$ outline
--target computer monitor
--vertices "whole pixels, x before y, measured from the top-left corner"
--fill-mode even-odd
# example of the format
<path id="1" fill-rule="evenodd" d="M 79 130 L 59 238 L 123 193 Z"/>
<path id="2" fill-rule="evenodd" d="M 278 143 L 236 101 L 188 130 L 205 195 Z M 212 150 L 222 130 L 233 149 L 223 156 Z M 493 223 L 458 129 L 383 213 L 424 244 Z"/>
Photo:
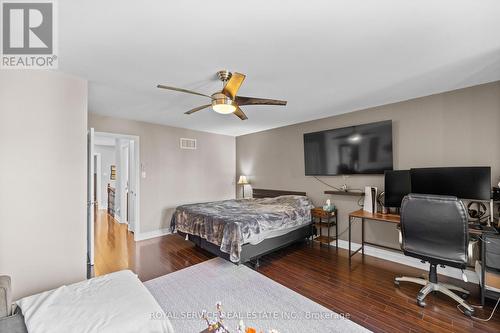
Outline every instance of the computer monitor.
<path id="1" fill-rule="evenodd" d="M 392 171 L 385 171 L 384 204 L 385 207 L 389 207 L 400 208 L 402 200 L 407 194 L 411 193 L 411 189 L 410 170 L 394 170 Z"/>
<path id="2" fill-rule="evenodd" d="M 412 193 L 443 195 L 457 196 L 460 199 L 483 200 L 491 200 L 491 167 L 442 167 L 440 168 L 423 168 L 411 169 L 411 185 Z"/>

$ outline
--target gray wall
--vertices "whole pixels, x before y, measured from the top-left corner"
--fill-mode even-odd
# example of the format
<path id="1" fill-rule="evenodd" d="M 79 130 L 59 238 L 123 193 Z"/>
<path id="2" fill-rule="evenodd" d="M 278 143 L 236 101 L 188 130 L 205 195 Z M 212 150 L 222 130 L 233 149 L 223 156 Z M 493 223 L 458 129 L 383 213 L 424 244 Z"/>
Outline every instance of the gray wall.
<path id="1" fill-rule="evenodd" d="M 234 198 L 235 194 L 235 138 L 233 137 L 173 127 L 115 118 L 89 113 L 88 127 L 93 127 L 96 131 L 140 136 L 140 159 L 146 173 L 146 178 L 140 180 L 140 233 L 151 232 L 168 228 L 171 216 L 176 206 L 182 204 Z M 179 145 L 179 138 L 197 138 L 198 150 L 180 150 Z"/>
<path id="2" fill-rule="evenodd" d="M 56 72 L 4 70 L 0 75 L 0 273 L 11 275 L 13 280 L 13 297 L 17 298 L 70 283 L 86 279 L 86 242 L 87 230 L 86 223 L 87 163 L 86 159 L 87 143 L 87 81 Z"/>
<path id="3" fill-rule="evenodd" d="M 236 141 L 237 151 L 237 174 L 248 174 L 252 187 L 306 191 L 317 205 L 321 205 L 329 197 L 337 206 L 340 213 L 339 233 L 347 228 L 347 216 L 348 212 L 358 209 L 357 200 L 351 197 L 335 196 L 327 196 L 322 193 L 329 188 L 311 177 L 304 176 L 303 133 L 311 132 L 360 124 L 383 120 L 393 120 L 394 165 L 395 169 L 406 169 L 414 167 L 487 165 L 492 167 L 492 181 L 496 184 L 500 179 L 500 82 L 487 84 L 345 114 L 238 137 Z M 397 246 L 397 234 L 393 226 L 381 223 L 373 222 L 367 224 L 367 239 L 380 244 L 391 246 Z M 383 189 L 383 176 L 350 176 L 346 181 L 351 188 L 364 188 L 367 184 Z M 339 188 L 345 180 L 340 176 L 320 178 L 325 181 Z M 346 233 L 340 239 L 347 239 Z M 354 240 L 359 241 L 357 235 Z M 360 234 L 358 229 L 356 235 Z"/>

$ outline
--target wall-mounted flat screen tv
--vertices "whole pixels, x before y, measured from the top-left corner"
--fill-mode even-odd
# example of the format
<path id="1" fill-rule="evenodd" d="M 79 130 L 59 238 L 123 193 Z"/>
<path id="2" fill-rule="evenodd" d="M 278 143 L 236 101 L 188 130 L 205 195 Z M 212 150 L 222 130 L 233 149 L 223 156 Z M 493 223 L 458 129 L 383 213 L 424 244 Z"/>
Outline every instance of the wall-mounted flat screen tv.
<path id="1" fill-rule="evenodd" d="M 393 170 L 392 120 L 361 125 L 304 134 L 305 175 L 316 176 L 350 175 L 355 174 L 383 174 L 387 170 Z"/>

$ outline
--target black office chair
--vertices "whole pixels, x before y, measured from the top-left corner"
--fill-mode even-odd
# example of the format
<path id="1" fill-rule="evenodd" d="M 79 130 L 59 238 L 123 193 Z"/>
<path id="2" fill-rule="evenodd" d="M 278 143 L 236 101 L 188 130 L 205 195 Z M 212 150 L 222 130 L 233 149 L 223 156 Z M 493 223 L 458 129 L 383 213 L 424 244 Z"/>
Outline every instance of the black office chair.
<path id="1" fill-rule="evenodd" d="M 417 296 L 417 305 L 425 306 L 424 298 L 432 291 L 438 291 L 450 297 L 459 303 L 464 309 L 465 314 L 470 315 L 474 314 L 474 309 L 453 291 L 460 292 L 464 298 L 470 293 L 462 288 L 448 284 L 438 282 L 437 275 L 437 265 L 454 267 L 462 270 L 466 268 L 468 252 L 468 223 L 467 212 L 462 202 L 455 197 L 415 194 L 410 194 L 403 199 L 401 209 L 401 226 L 402 242 L 401 246 L 405 255 L 417 258 L 430 263 L 429 279 L 406 277 L 395 277 L 396 286 L 401 282 L 410 282 L 419 284 L 423 286 Z"/>

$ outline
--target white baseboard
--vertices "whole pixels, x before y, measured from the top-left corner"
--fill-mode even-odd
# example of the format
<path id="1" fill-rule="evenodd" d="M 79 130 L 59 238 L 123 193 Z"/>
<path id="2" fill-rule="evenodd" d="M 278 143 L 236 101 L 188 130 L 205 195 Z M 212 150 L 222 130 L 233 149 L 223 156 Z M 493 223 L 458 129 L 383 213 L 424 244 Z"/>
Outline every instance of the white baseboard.
<path id="1" fill-rule="evenodd" d="M 170 228 L 165 228 L 163 229 L 155 230 L 147 232 L 139 233 L 134 233 L 134 240 L 136 241 L 140 241 L 149 239 L 159 237 L 170 234 L 171 233 Z"/>
<path id="2" fill-rule="evenodd" d="M 389 250 L 381 248 L 375 246 L 365 245 L 365 255 L 367 255 L 394 262 L 408 266 L 413 267 L 427 271 L 429 270 L 429 263 L 423 263 L 418 259 L 406 256 L 402 252 Z M 459 269 L 451 267 L 447 267 L 443 268 L 438 268 L 438 273 L 450 277 L 462 280 L 462 271 Z M 479 280 L 477 274 L 472 270 L 465 270 L 468 282 L 478 284 Z M 343 240 L 339 240 L 338 244 L 339 248 L 348 249 L 349 245 L 348 241 Z M 362 245 L 354 242 L 350 244 L 353 251 L 357 249 Z M 336 244 L 333 241 L 332 244 Z M 361 255 L 360 253 L 355 255 Z"/>

